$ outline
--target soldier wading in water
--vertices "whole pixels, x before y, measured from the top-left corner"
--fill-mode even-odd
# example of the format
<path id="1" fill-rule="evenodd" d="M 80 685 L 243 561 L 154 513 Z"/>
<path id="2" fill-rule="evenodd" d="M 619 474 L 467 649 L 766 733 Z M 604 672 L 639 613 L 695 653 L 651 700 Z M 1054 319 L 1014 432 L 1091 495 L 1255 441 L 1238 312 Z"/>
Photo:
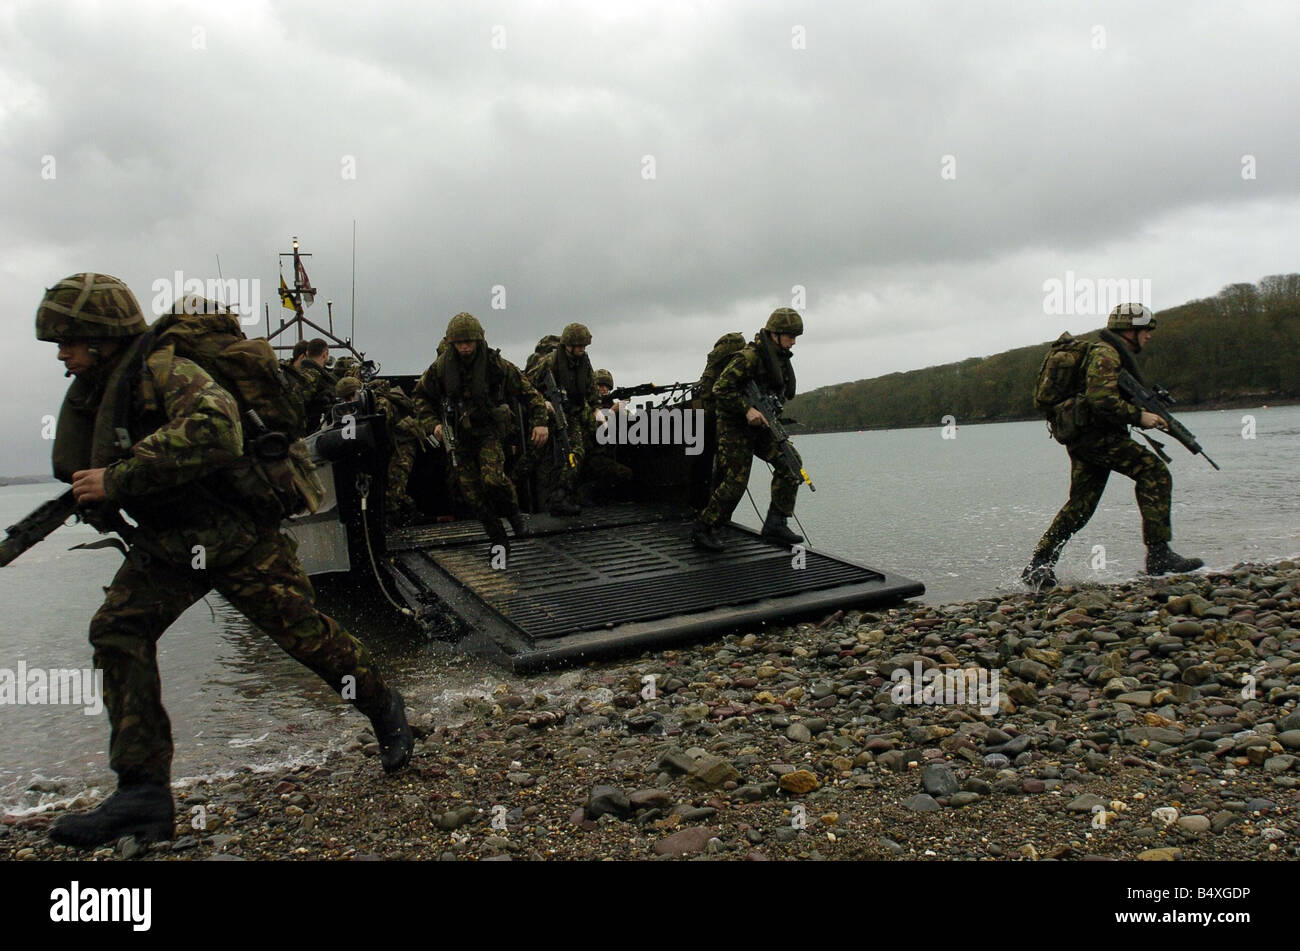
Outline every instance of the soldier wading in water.
<path id="1" fill-rule="evenodd" d="M 87 521 L 98 528 L 124 533 L 132 547 L 89 625 L 95 667 L 103 670 L 105 700 L 111 727 L 109 764 L 118 777 L 117 790 L 93 811 L 62 816 L 49 827 L 51 840 L 85 849 L 129 835 L 146 840 L 170 838 L 174 832 L 174 805 L 169 784 L 173 747 L 169 718 L 162 704 L 155 642 L 186 609 L 214 588 L 289 654 L 319 675 L 370 718 L 380 745 L 384 770 L 397 770 L 408 763 L 414 742 L 399 692 L 384 683 L 367 648 L 314 606 L 314 594 L 291 541 L 280 533 L 279 503 L 232 475 L 245 460 L 238 402 L 195 363 L 176 355 L 170 343 L 154 347 L 136 298 L 122 281 L 103 274 L 79 273 L 47 290 L 36 315 L 36 338 L 58 344 L 58 357 L 73 380 L 61 408 L 53 453 L 54 475 L 69 483 Z M 203 568 L 192 567 L 195 550 L 204 553 Z M 122 521 L 121 511 L 138 524 L 133 530 Z"/>
<path id="2" fill-rule="evenodd" d="M 791 349 L 804 330 L 801 315 L 787 306 L 773 311 L 762 330 L 728 362 L 711 390 L 717 411 L 717 460 L 722 479 L 693 527 L 692 539 L 698 547 L 718 553 L 726 549 L 715 529 L 728 520 L 747 489 L 753 455 L 774 463 L 780 459 L 780 449 L 762 413 L 748 402 L 744 395 L 745 384 L 753 380 L 761 391 L 775 394 L 782 403 L 795 396 L 795 377 L 791 362 Z M 788 528 L 787 519 L 793 515 L 800 478 L 786 466 L 778 463 L 773 470 L 770 505 L 760 534 L 789 545 L 801 543 L 804 538 Z"/>
<path id="3" fill-rule="evenodd" d="M 1097 343 L 1091 345 L 1080 367 L 1081 390 L 1075 398 L 1070 427 L 1078 432 L 1065 442 L 1071 463 L 1070 496 L 1036 547 L 1029 565 L 1022 571 L 1022 579 L 1034 589 L 1057 586 L 1054 567 L 1064 546 L 1089 521 L 1099 502 L 1112 470 L 1134 479 L 1137 502 L 1142 518 L 1143 539 L 1148 549 L 1146 568 L 1151 575 L 1191 571 L 1204 565 L 1200 558 L 1185 558 L 1170 550 L 1172 480 L 1167 466 L 1156 454 L 1129 438 L 1128 426 L 1164 429 L 1169 425 L 1161 416 L 1142 410 L 1122 397 L 1117 378 L 1122 367 L 1140 381 L 1141 377 L 1133 357 L 1149 343 L 1156 323 L 1151 311 L 1140 303 L 1119 304 L 1111 313 Z"/>

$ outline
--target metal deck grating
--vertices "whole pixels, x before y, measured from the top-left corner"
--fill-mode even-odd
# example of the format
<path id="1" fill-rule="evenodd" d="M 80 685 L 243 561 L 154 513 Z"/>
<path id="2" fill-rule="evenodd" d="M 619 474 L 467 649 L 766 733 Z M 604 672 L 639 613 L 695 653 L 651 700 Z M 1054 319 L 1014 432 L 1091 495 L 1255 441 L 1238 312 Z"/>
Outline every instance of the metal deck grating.
<path id="1" fill-rule="evenodd" d="M 700 551 L 689 542 L 690 522 L 656 518 L 648 522 L 642 509 L 639 522 L 617 524 L 628 513 L 604 512 L 577 530 L 542 533 L 512 543 L 508 571 L 493 570 L 488 563 L 484 534 L 475 523 L 451 523 L 406 530 L 389 537 L 389 547 L 414 574 L 444 571 L 533 641 L 707 611 L 849 585 L 885 580 L 883 574 L 809 550 L 803 569 L 793 569 L 790 551 L 733 528 L 722 529 L 729 550 L 720 555 Z M 607 527 L 595 527 L 603 519 Z"/>

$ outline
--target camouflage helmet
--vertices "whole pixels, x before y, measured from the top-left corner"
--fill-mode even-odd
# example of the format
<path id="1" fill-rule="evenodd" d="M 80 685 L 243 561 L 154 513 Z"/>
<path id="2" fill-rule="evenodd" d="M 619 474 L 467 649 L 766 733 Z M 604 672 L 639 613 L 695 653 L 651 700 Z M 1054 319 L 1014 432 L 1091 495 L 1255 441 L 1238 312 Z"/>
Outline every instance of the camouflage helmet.
<path id="1" fill-rule="evenodd" d="M 359 364 L 355 358 L 350 356 L 341 356 L 335 360 L 333 368 L 335 375 L 341 378 L 346 377 L 356 377 Z"/>
<path id="2" fill-rule="evenodd" d="M 612 374 L 608 369 L 596 369 L 593 377 L 594 383 L 598 386 L 602 385 L 607 387 L 612 390 L 614 385 Z"/>
<path id="3" fill-rule="evenodd" d="M 36 316 L 36 335 L 39 340 L 54 342 L 76 339 L 100 339 L 130 337 L 146 332 L 147 325 L 141 309 L 134 295 L 124 282 L 112 276 L 90 272 L 83 272 L 67 277 L 45 292 Z"/>
<path id="4" fill-rule="evenodd" d="M 198 294 L 191 293 L 183 296 L 173 302 L 170 312 L 175 314 L 194 315 L 222 315 L 231 313 L 229 309 L 224 303 L 206 298 Z"/>
<path id="5" fill-rule="evenodd" d="M 590 331 L 585 325 L 578 323 L 571 323 L 563 329 L 560 339 L 562 344 L 566 346 L 586 346 L 591 344 L 592 336 Z"/>
<path id="6" fill-rule="evenodd" d="M 1107 324 L 1107 330 L 1154 330 L 1156 323 L 1152 311 L 1144 305 L 1139 303 L 1125 303 L 1117 306 L 1110 312 Z"/>
<path id="7" fill-rule="evenodd" d="M 460 312 L 449 321 L 446 332 L 446 338 L 449 343 L 456 343 L 466 341 L 485 341 L 484 329 L 478 319 L 466 312 Z"/>
<path id="8" fill-rule="evenodd" d="M 804 332 L 802 317 L 793 308 L 783 307 L 773 311 L 767 320 L 764 329 L 773 333 L 786 334 L 797 336 Z"/>
<path id="9" fill-rule="evenodd" d="M 335 387 L 335 396 L 341 399 L 350 400 L 362 386 L 362 382 L 359 378 L 350 375 L 344 377 L 338 381 Z"/>

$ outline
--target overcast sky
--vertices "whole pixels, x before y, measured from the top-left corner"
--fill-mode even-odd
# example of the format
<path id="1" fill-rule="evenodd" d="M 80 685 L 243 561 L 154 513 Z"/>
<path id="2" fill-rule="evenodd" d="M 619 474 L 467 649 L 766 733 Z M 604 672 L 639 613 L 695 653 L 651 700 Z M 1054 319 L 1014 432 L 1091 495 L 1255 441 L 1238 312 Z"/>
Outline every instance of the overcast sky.
<path id="1" fill-rule="evenodd" d="M 1128 280 L 1157 309 L 1215 293 L 1222 285 L 1300 269 L 1300 138 L 1293 107 L 1300 98 L 1300 21 L 1294 1 L 1121 3 L 731 2 L 443 3 L 429 9 L 387 3 L 41 3 L 0 3 L 0 299 L 5 317 L 0 474 L 48 472 L 49 445 L 40 429 L 67 387 L 51 345 L 34 342 L 31 322 L 44 288 L 76 270 L 119 275 L 150 310 L 157 280 L 216 278 L 258 281 L 277 321 L 278 256 L 299 236 L 320 295 L 308 315 L 324 323 L 326 297 L 335 301 L 335 327 L 348 332 L 353 220 L 356 224 L 356 344 L 390 373 L 422 371 L 452 314 L 469 309 L 485 323 L 490 344 L 520 364 L 540 336 L 576 319 L 593 328 L 592 360 L 622 383 L 695 379 L 715 338 L 732 329 L 752 334 L 775 306 L 798 305 L 808 327 L 795 352 L 801 390 L 1000 351 L 1101 325 L 1106 301 L 1087 314 L 1046 314 L 1044 282 Z"/>

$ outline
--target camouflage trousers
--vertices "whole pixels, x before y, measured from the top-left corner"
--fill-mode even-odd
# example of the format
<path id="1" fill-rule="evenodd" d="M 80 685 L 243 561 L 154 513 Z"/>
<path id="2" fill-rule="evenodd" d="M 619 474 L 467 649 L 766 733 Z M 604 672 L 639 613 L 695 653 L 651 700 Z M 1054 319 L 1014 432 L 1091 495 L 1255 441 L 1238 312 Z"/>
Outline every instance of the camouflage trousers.
<path id="1" fill-rule="evenodd" d="M 394 441 L 387 472 L 387 503 L 395 515 L 415 513 L 416 507 L 408 492 L 407 488 L 419 445 L 414 439 L 399 438 Z"/>
<path id="2" fill-rule="evenodd" d="M 704 525 L 717 526 L 729 520 L 748 486 L 752 460 L 755 455 L 773 464 L 771 491 L 772 506 L 781 514 L 788 517 L 793 514 L 800 480 L 788 470 L 782 461 L 778 443 L 767 428 L 733 423 L 719 418 L 718 427 L 717 467 L 722 479 L 698 518 Z"/>
<path id="3" fill-rule="evenodd" d="M 367 648 L 314 606 L 314 593 L 291 540 L 275 531 L 264 534 L 246 555 L 221 568 L 195 572 L 154 558 L 144 565 L 131 555 L 118 571 L 90 625 L 89 638 L 94 650 L 94 666 L 103 670 L 105 703 L 111 728 L 109 764 L 123 783 L 169 781 L 173 749 L 170 720 L 162 704 L 161 682 L 156 657 L 156 641 L 185 610 L 214 588 L 289 654 L 342 694 L 346 686 L 356 708 L 367 714 L 380 712 L 387 689 Z"/>
<path id="4" fill-rule="evenodd" d="M 571 467 L 560 449 L 553 429 L 547 445 L 536 451 L 534 470 L 540 492 L 543 499 L 561 496 L 572 498 L 583 472 L 587 454 L 587 443 L 571 421 L 567 430 L 575 464 Z M 550 425 L 555 426 L 553 417 Z"/>
<path id="5" fill-rule="evenodd" d="M 1033 557 L 1054 562 L 1067 541 L 1088 522 L 1100 501 L 1111 471 L 1118 472 L 1134 480 L 1137 503 L 1141 514 L 1143 539 L 1146 545 L 1170 541 L 1172 537 L 1170 517 L 1172 481 L 1168 468 L 1160 458 L 1128 437 L 1124 436 L 1074 443 L 1067 447 L 1071 462 L 1071 479 L 1069 497 L 1038 544 Z"/>
<path id="6" fill-rule="evenodd" d="M 483 435 L 472 440 L 466 435 L 457 446 L 457 459 L 459 464 L 455 469 L 455 476 L 463 499 L 479 518 L 486 522 L 493 521 L 500 532 L 499 518 L 518 508 L 518 496 L 514 485 L 506 474 L 506 456 L 500 440 L 496 435 Z"/>

